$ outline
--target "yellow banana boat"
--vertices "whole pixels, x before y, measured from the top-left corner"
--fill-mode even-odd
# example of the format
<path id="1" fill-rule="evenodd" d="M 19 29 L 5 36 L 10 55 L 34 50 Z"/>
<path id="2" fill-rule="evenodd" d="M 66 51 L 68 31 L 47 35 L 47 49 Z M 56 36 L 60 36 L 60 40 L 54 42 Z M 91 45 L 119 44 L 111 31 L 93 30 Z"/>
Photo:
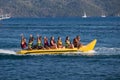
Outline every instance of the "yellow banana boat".
<path id="1" fill-rule="evenodd" d="M 95 46 L 97 41 L 95 38 L 94 40 L 89 43 L 88 44 L 83 46 L 78 49 L 79 48 L 68 49 L 70 48 L 66 48 L 52 49 L 42 49 L 28 50 L 21 50 L 16 53 L 19 54 L 61 54 L 73 52 L 83 52 L 84 55 L 84 52 L 88 52 L 94 49 Z"/>

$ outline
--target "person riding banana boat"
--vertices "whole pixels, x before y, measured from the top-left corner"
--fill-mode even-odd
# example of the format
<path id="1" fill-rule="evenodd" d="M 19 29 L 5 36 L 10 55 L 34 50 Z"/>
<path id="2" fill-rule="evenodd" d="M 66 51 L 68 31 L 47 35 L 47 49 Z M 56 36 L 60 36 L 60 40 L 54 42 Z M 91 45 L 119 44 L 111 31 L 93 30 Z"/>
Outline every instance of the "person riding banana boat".
<path id="1" fill-rule="evenodd" d="M 45 35 L 44 40 L 44 47 L 45 49 L 49 49 L 50 47 L 49 42 L 48 44 L 48 39 Z"/>
<path id="2" fill-rule="evenodd" d="M 37 46 L 36 44 L 37 49 L 43 49 L 42 41 L 42 37 L 40 36 L 38 36 L 37 39 Z"/>
<path id="3" fill-rule="evenodd" d="M 57 49 L 57 45 L 54 39 L 54 36 L 52 36 L 50 42 L 50 48 L 53 49 Z"/>
<path id="4" fill-rule="evenodd" d="M 80 41 L 80 36 L 75 36 L 77 37 L 73 39 L 73 44 L 75 48 L 79 48 L 83 46 L 83 45 Z"/>
<path id="5" fill-rule="evenodd" d="M 34 38 L 31 33 L 30 36 L 28 44 L 28 49 L 31 50 L 33 49 L 33 44 Z"/>
<path id="6" fill-rule="evenodd" d="M 61 38 L 62 37 L 58 37 L 57 46 L 57 48 L 64 48 Z"/>
<path id="7" fill-rule="evenodd" d="M 21 38 L 21 47 L 22 49 L 26 49 L 27 46 L 26 39 L 22 33 Z"/>
<path id="8" fill-rule="evenodd" d="M 71 44 L 70 39 L 67 35 L 65 42 L 65 48 L 74 48 L 74 46 L 75 45 Z"/>

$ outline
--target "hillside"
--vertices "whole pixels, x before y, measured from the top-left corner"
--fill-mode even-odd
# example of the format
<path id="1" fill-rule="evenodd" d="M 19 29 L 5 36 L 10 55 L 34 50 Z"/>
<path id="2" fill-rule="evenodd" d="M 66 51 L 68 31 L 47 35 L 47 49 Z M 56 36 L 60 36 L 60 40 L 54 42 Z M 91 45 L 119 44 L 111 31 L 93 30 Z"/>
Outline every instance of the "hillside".
<path id="1" fill-rule="evenodd" d="M 12 16 L 13 17 L 65 17 L 63 16 L 67 17 L 71 17 L 82 16 L 84 12 L 86 12 L 88 16 L 100 16 L 102 14 L 106 14 L 108 16 L 114 16 L 120 14 L 120 1 L 118 0 L 0 0 L 0 13 L 2 14 L 6 13 L 10 13 Z"/>

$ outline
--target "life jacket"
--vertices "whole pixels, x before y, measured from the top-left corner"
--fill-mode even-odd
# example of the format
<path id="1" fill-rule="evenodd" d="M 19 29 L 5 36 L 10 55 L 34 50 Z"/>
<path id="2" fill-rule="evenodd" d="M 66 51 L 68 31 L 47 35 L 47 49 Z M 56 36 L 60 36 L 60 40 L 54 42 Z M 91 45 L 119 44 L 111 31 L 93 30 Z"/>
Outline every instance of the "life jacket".
<path id="1" fill-rule="evenodd" d="M 31 49 L 32 48 L 33 42 L 29 42 L 28 45 Z"/>
<path id="2" fill-rule="evenodd" d="M 21 48 L 24 49 L 28 46 L 27 45 L 25 41 L 22 45 L 21 43 Z"/>
<path id="3" fill-rule="evenodd" d="M 53 41 L 54 45 L 55 44 L 55 40 L 53 40 L 50 41 L 50 45 L 50 46 L 54 46 L 51 42 L 52 41 Z"/>
<path id="4" fill-rule="evenodd" d="M 44 47 L 47 46 L 49 46 L 48 40 L 44 40 Z"/>
<path id="5" fill-rule="evenodd" d="M 57 43 L 57 45 L 62 45 L 62 41 L 60 40 L 58 40 Z"/>
<path id="6" fill-rule="evenodd" d="M 73 43 L 74 47 L 78 47 L 79 41 L 75 38 L 73 41 Z"/>
<path id="7" fill-rule="evenodd" d="M 37 46 L 42 46 L 42 45 L 41 41 L 38 41 L 37 44 Z"/>
<path id="8" fill-rule="evenodd" d="M 65 42 L 65 47 L 68 48 L 70 44 L 70 42 L 71 41 L 67 40 Z"/>

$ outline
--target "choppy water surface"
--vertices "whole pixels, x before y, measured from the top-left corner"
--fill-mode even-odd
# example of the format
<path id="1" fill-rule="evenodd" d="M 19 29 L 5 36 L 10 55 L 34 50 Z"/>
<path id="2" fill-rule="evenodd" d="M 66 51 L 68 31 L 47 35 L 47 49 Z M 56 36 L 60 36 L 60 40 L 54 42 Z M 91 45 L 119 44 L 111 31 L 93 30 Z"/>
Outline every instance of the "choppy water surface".
<path id="1" fill-rule="evenodd" d="M 106 18 L 84 18 L 86 19 L 78 18 L 16 18 L 5 20 L 0 21 L 0 79 L 3 80 L 101 80 L 120 80 L 120 34 L 119 36 L 120 30 L 120 18 L 114 17 L 110 17 Z M 71 41 L 76 35 L 80 35 L 81 37 L 81 41 L 84 45 L 88 43 L 94 39 L 98 39 L 97 44 L 95 48 L 94 54 L 96 55 L 92 56 L 85 56 L 78 54 L 75 55 L 71 53 L 72 54 L 65 55 L 67 54 L 61 55 L 17 55 L 16 52 L 20 50 L 20 34 L 23 33 L 27 39 L 28 42 L 29 36 L 31 34 L 33 34 L 35 38 L 36 38 L 37 33 L 38 34 L 42 35 L 42 37 L 47 36 L 49 39 L 51 36 L 55 36 L 56 41 L 58 39 L 56 38 L 60 35 L 64 43 L 64 41 L 66 36 L 70 36 Z M 34 43 L 35 45 L 36 41 L 35 39 Z"/>

